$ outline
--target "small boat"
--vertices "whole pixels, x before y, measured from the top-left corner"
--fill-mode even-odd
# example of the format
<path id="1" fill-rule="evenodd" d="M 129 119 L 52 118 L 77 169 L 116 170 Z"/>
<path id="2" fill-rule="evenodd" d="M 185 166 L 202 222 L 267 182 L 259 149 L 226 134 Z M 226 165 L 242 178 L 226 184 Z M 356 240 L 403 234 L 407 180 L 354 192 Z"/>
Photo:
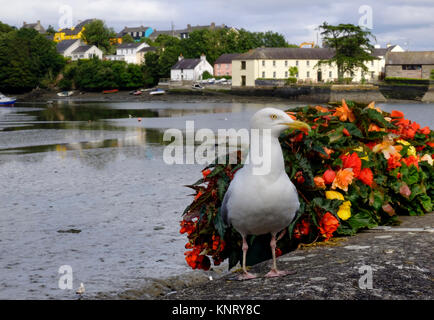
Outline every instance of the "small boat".
<path id="1" fill-rule="evenodd" d="M 112 89 L 110 90 L 104 90 L 103 93 L 105 94 L 116 93 L 120 90 L 116 89 Z"/>
<path id="2" fill-rule="evenodd" d="M 143 93 L 139 90 L 136 91 L 132 94 L 134 95 L 138 96 L 136 95 L 140 95 Z"/>
<path id="3" fill-rule="evenodd" d="M 58 96 L 63 97 L 67 97 L 72 96 L 74 92 L 72 91 L 65 91 L 57 93 Z"/>
<path id="4" fill-rule="evenodd" d="M 15 98 L 7 97 L 1 93 L 0 94 L 0 105 L 13 105 L 16 101 L 17 99 Z"/>
<path id="5" fill-rule="evenodd" d="M 149 94 L 152 95 L 160 95 L 165 94 L 165 91 L 162 89 L 157 88 L 157 89 L 150 92 Z"/>

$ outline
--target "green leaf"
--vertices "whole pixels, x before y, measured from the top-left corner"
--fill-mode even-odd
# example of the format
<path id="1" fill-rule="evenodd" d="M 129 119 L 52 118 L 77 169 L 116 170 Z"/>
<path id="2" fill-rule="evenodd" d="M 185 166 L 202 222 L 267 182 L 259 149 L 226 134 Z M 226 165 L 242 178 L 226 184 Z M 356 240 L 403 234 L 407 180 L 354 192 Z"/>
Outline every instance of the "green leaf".
<path id="1" fill-rule="evenodd" d="M 426 213 L 427 212 L 431 212 L 433 208 L 432 209 L 432 205 L 431 198 L 427 195 L 422 195 L 418 197 L 418 199 L 420 203 L 423 207 Z"/>
<path id="2" fill-rule="evenodd" d="M 218 232 L 221 238 L 223 239 L 226 231 L 226 226 L 221 216 L 220 207 L 214 219 L 214 225 Z"/>

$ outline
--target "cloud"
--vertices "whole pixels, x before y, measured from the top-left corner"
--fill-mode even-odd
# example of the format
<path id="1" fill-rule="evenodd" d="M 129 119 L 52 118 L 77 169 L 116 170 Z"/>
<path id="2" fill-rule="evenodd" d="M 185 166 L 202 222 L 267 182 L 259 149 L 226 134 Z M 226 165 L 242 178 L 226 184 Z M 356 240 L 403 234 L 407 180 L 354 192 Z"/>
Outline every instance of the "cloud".
<path id="1" fill-rule="evenodd" d="M 403 45 L 410 42 L 410 49 L 417 50 L 433 49 L 434 21 L 434 8 L 432 0 L 337 0 L 333 1 L 315 0 L 306 1 L 284 0 L 255 1 L 249 0 L 226 1 L 212 0 L 185 0 L 181 1 L 167 0 L 78 0 L 74 1 L 60 0 L 21 0 L 13 2 L 0 0 L 0 21 L 21 27 L 23 20 L 28 22 L 40 20 L 44 26 L 52 25 L 57 29 L 60 16 L 59 9 L 62 4 L 70 5 L 73 11 L 73 22 L 90 18 L 99 18 L 105 20 L 107 25 L 118 31 L 126 26 L 144 25 L 159 29 L 170 29 L 171 23 L 177 28 L 185 28 L 187 24 L 196 25 L 206 25 L 211 23 L 224 24 L 253 31 L 265 31 L 272 30 L 282 33 L 289 42 L 297 44 L 306 41 L 316 41 L 318 31 L 314 29 L 325 21 L 331 24 L 346 23 L 357 24 L 360 18 L 359 9 L 362 4 L 372 6 L 373 18 L 373 31 L 378 41 L 383 47 L 388 40 Z"/>

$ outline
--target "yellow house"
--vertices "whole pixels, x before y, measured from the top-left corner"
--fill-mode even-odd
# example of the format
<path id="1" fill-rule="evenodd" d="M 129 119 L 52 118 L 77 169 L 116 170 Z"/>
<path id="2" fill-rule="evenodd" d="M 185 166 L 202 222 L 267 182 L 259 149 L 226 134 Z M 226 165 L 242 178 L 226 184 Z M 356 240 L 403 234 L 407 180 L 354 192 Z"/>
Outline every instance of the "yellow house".
<path id="1" fill-rule="evenodd" d="M 55 33 L 53 40 L 56 42 L 59 42 L 65 40 L 72 40 L 81 39 L 82 33 L 85 29 L 85 25 L 95 20 L 96 19 L 88 19 L 79 23 L 74 27 L 62 29 L 59 29 L 59 31 Z"/>

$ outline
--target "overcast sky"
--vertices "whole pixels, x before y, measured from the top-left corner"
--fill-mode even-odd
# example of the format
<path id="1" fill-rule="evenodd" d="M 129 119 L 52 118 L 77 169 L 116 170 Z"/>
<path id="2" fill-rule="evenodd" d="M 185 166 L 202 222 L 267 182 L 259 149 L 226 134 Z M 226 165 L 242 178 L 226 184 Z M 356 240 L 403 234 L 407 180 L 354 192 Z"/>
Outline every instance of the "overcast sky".
<path id="1" fill-rule="evenodd" d="M 64 15 L 59 11 L 62 6 L 69 5 L 72 10 L 72 23 L 89 18 L 103 19 L 107 25 L 118 31 L 125 26 L 145 25 L 160 30 L 170 30 L 172 21 L 176 29 L 185 28 L 187 24 L 196 25 L 206 25 L 212 22 L 254 31 L 266 31 L 270 30 L 282 33 L 286 37 L 288 42 L 298 44 L 305 41 L 316 41 L 317 37 L 316 27 L 326 20 L 329 24 L 348 23 L 358 24 L 360 19 L 369 23 L 370 19 L 363 19 L 368 11 L 364 10 L 359 13 L 360 6 L 372 7 L 372 31 L 383 48 L 387 42 L 401 45 L 404 49 L 417 50 L 434 50 L 434 0 L 338 0 L 334 1 L 316 0 L 295 1 L 291 0 L 235 0 L 215 1 L 207 0 L 96 0 L 76 0 L 72 1 L 62 0 L 18 0 L 12 1 L 0 0 L 0 21 L 20 27 L 24 21 L 29 22 L 40 20 L 45 28 L 50 24 L 57 28 Z"/>

